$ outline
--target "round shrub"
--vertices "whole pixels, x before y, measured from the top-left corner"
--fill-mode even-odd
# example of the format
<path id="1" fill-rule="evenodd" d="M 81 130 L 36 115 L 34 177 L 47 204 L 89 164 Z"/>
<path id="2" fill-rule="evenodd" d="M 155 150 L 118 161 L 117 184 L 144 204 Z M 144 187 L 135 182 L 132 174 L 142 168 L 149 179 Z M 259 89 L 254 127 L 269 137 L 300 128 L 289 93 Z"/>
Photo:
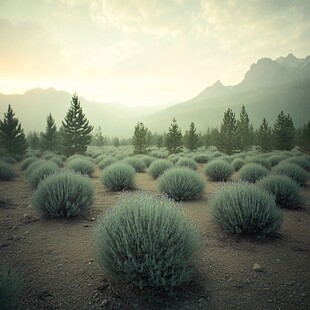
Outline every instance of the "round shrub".
<path id="1" fill-rule="evenodd" d="M 59 156 L 55 156 L 51 158 L 48 160 L 56 164 L 60 167 L 63 167 L 64 165 L 62 158 L 58 157 Z"/>
<path id="2" fill-rule="evenodd" d="M 43 159 L 48 160 L 49 160 L 55 156 L 57 154 L 50 152 L 45 153 L 42 157 Z"/>
<path id="3" fill-rule="evenodd" d="M 30 164 L 31 164 L 37 160 L 37 158 L 35 157 L 29 157 L 24 160 L 23 161 L 21 164 L 21 168 L 22 170 L 26 170 Z"/>
<path id="4" fill-rule="evenodd" d="M 305 170 L 309 172 L 310 170 L 310 162 L 306 156 L 300 156 L 296 157 L 292 157 L 284 161 L 286 162 L 295 164 L 299 166 Z"/>
<path id="5" fill-rule="evenodd" d="M 115 192 L 118 191 L 127 190 L 135 188 L 135 169 L 127 163 L 123 163 L 119 162 L 111 165 L 104 169 L 101 175 L 101 180 L 104 185 L 110 190 Z"/>
<path id="6" fill-rule="evenodd" d="M 188 158 L 180 158 L 175 165 L 178 167 L 187 167 L 195 171 L 197 170 L 198 166 L 196 162 L 192 159 Z"/>
<path id="7" fill-rule="evenodd" d="M 61 171 L 49 176 L 42 181 L 41 181 L 33 197 L 33 206 L 45 217 L 73 217 L 86 210 L 93 202 L 95 191 L 94 187 L 89 177 L 72 171 Z"/>
<path id="8" fill-rule="evenodd" d="M 150 165 L 155 159 L 154 157 L 146 155 L 142 156 L 141 159 L 142 159 L 146 166 L 147 167 L 151 166 Z"/>
<path id="9" fill-rule="evenodd" d="M 12 156 L 4 156 L 0 158 L 1 161 L 9 164 L 14 164 L 18 161 Z"/>
<path id="10" fill-rule="evenodd" d="M 262 165 L 264 167 L 269 170 L 271 169 L 271 164 L 269 160 L 258 156 L 252 156 L 248 157 L 244 160 L 248 163 L 254 163 Z"/>
<path id="11" fill-rule="evenodd" d="M 271 173 L 277 175 L 285 175 L 289 177 L 295 181 L 301 186 L 303 187 L 306 183 L 309 177 L 308 173 L 302 168 L 296 164 L 284 162 L 285 163 L 282 162 L 272 168 Z"/>
<path id="12" fill-rule="evenodd" d="M 277 154 L 273 155 L 267 158 L 271 165 L 273 167 L 283 160 L 287 159 L 287 156 L 282 154 L 276 155 Z"/>
<path id="13" fill-rule="evenodd" d="M 158 182 L 158 187 L 159 191 L 166 194 L 171 198 L 177 201 L 194 200 L 200 197 L 204 190 L 205 186 L 205 182 L 203 178 L 196 172 L 186 167 L 174 167 L 168 170 L 167 170 L 159 177 Z"/>
<path id="14" fill-rule="evenodd" d="M 41 159 L 37 159 L 37 160 L 28 165 L 28 166 L 25 171 L 25 174 L 27 178 L 28 178 L 31 173 L 38 167 L 41 165 L 46 163 L 48 161 Z"/>
<path id="15" fill-rule="evenodd" d="M 235 158 L 232 162 L 232 164 L 234 168 L 235 171 L 239 171 L 246 163 L 246 161 L 244 159 L 240 158 Z"/>
<path id="16" fill-rule="evenodd" d="M 76 172 L 78 172 L 82 174 L 86 174 L 90 176 L 94 173 L 95 167 L 93 162 L 86 158 L 77 158 L 70 160 L 67 165 L 67 168 L 72 170 Z"/>
<path id="17" fill-rule="evenodd" d="M 173 164 L 170 160 L 162 159 L 157 159 L 150 164 L 148 171 L 152 178 L 156 179 L 168 169 L 170 169 L 172 166 L 173 168 Z"/>
<path id="18" fill-rule="evenodd" d="M 241 180 L 254 183 L 258 180 L 268 175 L 269 174 L 269 170 L 260 164 L 254 163 L 247 163 L 249 164 L 245 164 L 239 171 L 240 177 Z"/>
<path id="19" fill-rule="evenodd" d="M 207 163 L 210 159 L 210 157 L 205 154 L 196 154 L 198 155 L 194 155 L 193 159 L 198 163 Z"/>
<path id="20" fill-rule="evenodd" d="M 219 159 L 215 159 L 205 165 L 204 169 L 204 173 L 207 175 L 210 180 L 215 181 L 227 181 L 229 177 L 231 177 L 234 172 L 234 168 L 232 164 L 226 161 Z"/>
<path id="21" fill-rule="evenodd" d="M 211 213 L 216 223 L 224 230 L 231 233 L 241 235 L 249 235 L 258 238 L 263 238 L 269 235 L 273 235 L 279 230 L 282 223 L 281 213 L 277 207 L 274 198 L 266 191 L 249 183 L 233 183 L 229 184 L 226 184 L 211 196 L 209 203 L 211 209 Z"/>
<path id="22" fill-rule="evenodd" d="M 73 155 L 72 155 L 67 158 L 67 162 L 69 163 L 71 161 L 75 159 L 86 159 L 91 160 L 89 159 L 85 156 L 80 154 L 75 154 Z"/>
<path id="23" fill-rule="evenodd" d="M 32 187 L 33 188 L 37 188 L 37 187 L 40 182 L 41 181 L 48 176 L 55 173 L 59 171 L 59 166 L 58 166 L 54 163 L 49 161 L 45 161 L 47 162 L 42 163 L 35 168 L 27 177 L 28 180 Z"/>
<path id="24" fill-rule="evenodd" d="M 117 162 L 118 162 L 118 160 L 112 157 L 105 157 L 105 158 L 101 160 L 98 164 L 99 169 L 104 169 L 109 166 Z"/>
<path id="25" fill-rule="evenodd" d="M 180 158 L 180 156 L 175 154 L 172 154 L 168 156 L 168 159 L 174 164 L 178 162 Z"/>
<path id="26" fill-rule="evenodd" d="M 124 162 L 128 164 L 134 168 L 136 172 L 144 172 L 146 168 L 146 165 L 143 160 L 137 157 L 129 157 L 124 159 Z"/>
<path id="27" fill-rule="evenodd" d="M 108 212 L 100 221 L 95 232 L 95 242 L 98 261 L 103 268 L 113 277 L 124 280 L 141 289 L 146 288 L 170 292 L 193 278 L 195 262 L 194 258 L 199 246 L 199 234 L 197 229 L 183 213 L 176 203 L 166 198 L 152 196 L 144 192 L 132 195 L 126 194 L 118 201 L 116 206 Z"/>
<path id="28" fill-rule="evenodd" d="M 302 206 L 303 201 L 300 188 L 295 181 L 290 178 L 286 176 L 274 175 L 270 175 L 263 179 L 262 179 L 256 183 L 257 186 L 262 188 L 266 190 L 275 197 L 276 204 L 280 208 L 296 209 Z"/>
<path id="29" fill-rule="evenodd" d="M 0 180 L 5 181 L 13 179 L 16 175 L 14 168 L 8 163 L 0 161 Z"/>

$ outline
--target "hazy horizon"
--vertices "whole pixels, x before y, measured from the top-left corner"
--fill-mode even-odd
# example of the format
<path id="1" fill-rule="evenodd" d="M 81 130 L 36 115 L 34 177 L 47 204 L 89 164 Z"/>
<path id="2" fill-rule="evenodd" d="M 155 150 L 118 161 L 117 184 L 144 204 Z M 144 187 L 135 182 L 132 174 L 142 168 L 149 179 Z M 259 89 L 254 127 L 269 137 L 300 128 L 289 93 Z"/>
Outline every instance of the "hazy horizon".
<path id="1" fill-rule="evenodd" d="M 206 0 L 196 1 L 174 0 L 167 1 L 119 0 L 110 1 L 106 0 L 22 0 L 16 1 L 0 0 L 0 54 L 0 93 L 9 94 L 23 93 L 34 88 L 53 88 L 71 93 L 77 91 L 78 95 L 91 101 L 120 103 L 124 105 L 137 106 L 165 105 L 171 102 L 188 100 L 219 80 L 225 85 L 235 85 L 241 82 L 250 65 L 261 58 L 266 57 L 274 59 L 292 53 L 300 59 L 309 55 L 310 47 L 309 35 L 310 31 L 310 1 L 250 1 L 246 2 L 239 0 L 224 1 Z"/>

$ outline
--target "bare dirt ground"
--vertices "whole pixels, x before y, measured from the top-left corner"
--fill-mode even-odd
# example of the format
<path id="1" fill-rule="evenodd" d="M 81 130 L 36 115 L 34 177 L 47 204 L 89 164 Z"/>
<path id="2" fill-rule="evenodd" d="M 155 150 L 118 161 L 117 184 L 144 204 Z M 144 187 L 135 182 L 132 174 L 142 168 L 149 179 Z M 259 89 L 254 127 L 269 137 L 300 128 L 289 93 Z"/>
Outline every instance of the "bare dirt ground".
<path id="1" fill-rule="evenodd" d="M 24 288 L 21 301 L 21 309 L 204 309 L 310 309 L 310 235 L 309 231 L 310 217 L 310 183 L 303 189 L 306 202 L 303 209 L 294 211 L 282 210 L 284 221 L 280 232 L 281 238 L 257 241 L 245 238 L 239 239 L 224 233 L 213 223 L 209 214 L 208 199 L 220 184 L 207 181 L 205 194 L 200 201 L 183 203 L 181 207 L 198 226 L 202 236 L 199 270 L 194 282 L 179 290 L 174 298 L 150 299 L 147 293 L 139 291 L 127 284 L 112 282 L 99 267 L 94 257 L 92 234 L 99 216 L 113 206 L 120 194 L 107 191 L 99 180 L 99 169 L 92 178 L 96 188 L 96 199 L 88 215 L 71 220 L 58 219 L 42 220 L 31 205 L 32 191 L 18 165 L 15 165 L 18 175 L 14 180 L 0 183 L 0 266 L 6 263 L 14 270 L 20 272 L 24 283 Z M 137 178 L 137 189 L 156 193 L 156 182 L 146 173 L 138 173 Z M 253 264 L 258 264 L 262 267 L 257 271 L 253 269 Z"/>

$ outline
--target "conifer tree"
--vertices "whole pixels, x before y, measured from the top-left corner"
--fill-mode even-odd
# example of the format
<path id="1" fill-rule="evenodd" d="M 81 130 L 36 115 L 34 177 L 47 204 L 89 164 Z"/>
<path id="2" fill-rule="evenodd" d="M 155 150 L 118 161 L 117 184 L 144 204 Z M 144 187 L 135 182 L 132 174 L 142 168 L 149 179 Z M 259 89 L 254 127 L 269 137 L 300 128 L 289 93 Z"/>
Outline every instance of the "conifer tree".
<path id="1" fill-rule="evenodd" d="M 92 142 L 91 146 L 92 145 L 96 146 L 101 147 L 107 142 L 107 138 L 105 137 L 103 137 L 101 128 L 99 125 L 99 127 L 95 129 L 95 132 L 93 136 L 92 137 Z"/>
<path id="2" fill-rule="evenodd" d="M 165 143 L 165 145 L 170 155 L 171 154 L 175 154 L 180 152 L 182 147 L 182 135 L 181 131 L 178 126 L 175 118 L 173 118 L 172 123 L 166 136 Z"/>
<path id="3" fill-rule="evenodd" d="M 294 125 L 292 119 L 289 114 L 285 116 L 283 111 L 281 111 L 277 118 L 276 122 L 274 125 L 273 133 L 274 135 L 274 140 L 276 148 L 276 149 L 281 150 L 291 150 L 294 146 L 294 140 L 295 130 Z"/>
<path id="4" fill-rule="evenodd" d="M 260 125 L 258 133 L 258 143 L 259 149 L 263 152 L 268 152 L 272 150 L 273 138 L 272 130 L 270 126 L 268 124 L 265 118 L 264 117 L 261 125 Z"/>
<path id="5" fill-rule="evenodd" d="M 74 154 L 84 154 L 87 148 L 87 146 L 91 141 L 91 131 L 93 130 L 93 126 L 89 125 L 89 122 L 85 116 L 80 105 L 77 94 L 74 94 L 72 98 L 71 105 L 62 124 L 63 129 L 62 134 L 62 145 L 64 153 L 68 156 Z"/>
<path id="6" fill-rule="evenodd" d="M 120 142 L 118 137 L 114 137 L 113 140 L 113 146 L 118 147 L 120 146 Z"/>
<path id="7" fill-rule="evenodd" d="M 197 133 L 196 132 L 196 128 L 194 123 L 192 122 L 191 122 L 189 131 L 186 132 L 184 136 L 184 145 L 191 151 L 196 150 L 199 146 L 199 137 Z"/>
<path id="8" fill-rule="evenodd" d="M 14 118 L 15 114 L 9 104 L 7 113 L 4 113 L 4 119 L 0 121 L 0 144 L 4 154 L 9 155 L 23 155 L 26 153 L 27 145 L 26 139 L 22 128 L 17 118 Z"/>
<path id="9" fill-rule="evenodd" d="M 303 128 L 299 128 L 296 134 L 296 142 L 297 144 L 300 148 L 300 150 L 306 153 L 310 154 L 310 121 L 307 121 L 309 122 L 301 127 Z"/>
<path id="10" fill-rule="evenodd" d="M 222 123 L 221 122 L 221 127 L 219 135 L 219 139 L 216 144 L 219 150 L 229 155 L 231 155 L 236 148 L 237 146 L 236 140 L 237 134 L 237 122 L 235 116 L 235 112 L 234 114 L 230 108 L 224 113 L 224 117 Z"/>
<path id="11" fill-rule="evenodd" d="M 26 139 L 28 146 L 29 147 L 35 150 L 39 149 L 40 147 L 40 138 L 42 133 L 39 134 L 35 131 L 30 131 L 27 135 Z"/>
<path id="12" fill-rule="evenodd" d="M 42 138 L 41 145 L 43 150 L 50 151 L 55 151 L 57 147 L 57 128 L 55 122 L 55 121 L 50 113 L 47 117 L 46 121 L 47 121 L 46 129 L 44 133 L 42 134 Z"/>
<path id="13" fill-rule="evenodd" d="M 239 120 L 237 122 L 237 133 L 238 145 L 241 151 L 245 151 L 248 150 L 251 143 L 250 136 L 250 123 L 248 115 L 244 105 L 242 105 L 242 107 Z"/>
<path id="14" fill-rule="evenodd" d="M 135 127 L 134 134 L 132 138 L 132 142 L 134 147 L 134 154 L 144 154 L 147 152 L 147 148 L 149 141 L 150 138 L 148 134 L 149 132 L 142 122 L 138 122 L 136 126 Z"/>

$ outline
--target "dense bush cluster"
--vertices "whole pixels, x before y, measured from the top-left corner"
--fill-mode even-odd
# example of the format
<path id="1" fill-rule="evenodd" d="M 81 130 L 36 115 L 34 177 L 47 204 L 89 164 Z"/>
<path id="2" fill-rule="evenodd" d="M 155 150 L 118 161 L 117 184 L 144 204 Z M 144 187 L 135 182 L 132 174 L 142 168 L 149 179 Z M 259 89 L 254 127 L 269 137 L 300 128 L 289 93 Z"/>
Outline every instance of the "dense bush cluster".
<path id="1" fill-rule="evenodd" d="M 29 157 L 25 159 L 24 159 L 21 164 L 21 168 L 22 170 L 26 170 L 30 164 L 31 164 L 37 160 L 37 157 Z"/>
<path id="2" fill-rule="evenodd" d="M 95 167 L 93 162 L 86 158 L 74 158 L 69 161 L 67 165 L 67 168 L 79 173 L 84 174 L 88 174 L 86 175 L 90 176 L 94 173 Z"/>
<path id="3" fill-rule="evenodd" d="M 112 157 L 108 156 L 108 157 L 101 159 L 99 163 L 98 164 L 99 169 L 104 169 L 109 166 L 117 162 L 118 162 L 118 160 Z"/>
<path id="4" fill-rule="evenodd" d="M 235 158 L 234 160 L 233 158 L 232 164 L 234 168 L 235 171 L 239 171 L 246 163 L 246 161 L 244 159 L 240 158 Z"/>
<path id="5" fill-rule="evenodd" d="M 128 164 L 134 168 L 136 172 L 144 172 L 146 168 L 146 165 L 142 159 L 138 157 L 129 157 L 124 159 L 124 162 Z"/>
<path id="6" fill-rule="evenodd" d="M 120 199 L 115 207 L 109 211 L 99 223 L 95 235 L 95 241 L 99 263 L 113 276 L 126 280 L 139 288 L 149 288 L 171 292 L 177 287 L 191 280 L 193 276 L 194 256 L 198 249 L 199 237 L 197 229 L 187 218 L 175 203 L 166 198 L 152 196 L 144 193 L 140 193 L 132 195 L 126 194 Z"/>
<path id="7" fill-rule="evenodd" d="M 159 191 L 166 194 L 171 198 L 177 201 L 194 200 L 199 198 L 202 194 L 204 190 L 205 186 L 205 182 L 203 178 L 196 172 L 186 167 L 176 167 L 165 171 L 158 179 L 158 187 Z"/>
<path id="8" fill-rule="evenodd" d="M 8 163 L 0 161 L 0 180 L 5 181 L 13 179 L 16 175 L 14 168 Z"/>
<path id="9" fill-rule="evenodd" d="M 33 197 L 33 206 L 45 217 L 73 217 L 86 210 L 93 202 L 95 190 L 90 178 L 86 175 L 82 175 L 71 171 L 61 171 L 49 176 L 42 181 L 40 183 Z"/>
<path id="10" fill-rule="evenodd" d="M 175 166 L 180 167 L 187 167 L 195 171 L 197 170 L 198 166 L 196 162 L 192 159 L 184 157 L 185 158 L 181 158 L 176 162 Z"/>
<path id="11" fill-rule="evenodd" d="M 215 181 L 226 181 L 231 177 L 234 172 L 234 168 L 232 164 L 224 160 L 220 159 L 216 159 L 211 161 L 204 167 L 204 173 L 207 175 L 210 180 Z"/>
<path id="12" fill-rule="evenodd" d="M 281 215 L 272 196 L 264 190 L 251 184 L 245 183 L 231 183 L 223 186 L 215 193 L 211 196 L 210 202 L 211 212 L 216 223 L 221 226 L 223 230 L 234 234 L 243 235 L 248 235 L 260 238 L 275 234 L 280 228 L 282 221 Z"/>
<path id="13" fill-rule="evenodd" d="M 194 156 L 193 159 L 198 163 L 207 163 L 210 159 L 210 157 L 208 155 L 204 154 L 198 154 Z"/>
<path id="14" fill-rule="evenodd" d="M 241 180 L 249 182 L 254 183 L 258 180 L 268 175 L 269 174 L 269 170 L 260 164 L 254 163 L 247 163 L 249 164 L 245 164 L 239 171 L 240 178 Z"/>
<path id="15" fill-rule="evenodd" d="M 148 171 L 152 178 L 156 179 L 168 169 L 172 167 L 173 167 L 173 163 L 169 160 L 163 159 L 157 159 L 150 164 Z"/>

